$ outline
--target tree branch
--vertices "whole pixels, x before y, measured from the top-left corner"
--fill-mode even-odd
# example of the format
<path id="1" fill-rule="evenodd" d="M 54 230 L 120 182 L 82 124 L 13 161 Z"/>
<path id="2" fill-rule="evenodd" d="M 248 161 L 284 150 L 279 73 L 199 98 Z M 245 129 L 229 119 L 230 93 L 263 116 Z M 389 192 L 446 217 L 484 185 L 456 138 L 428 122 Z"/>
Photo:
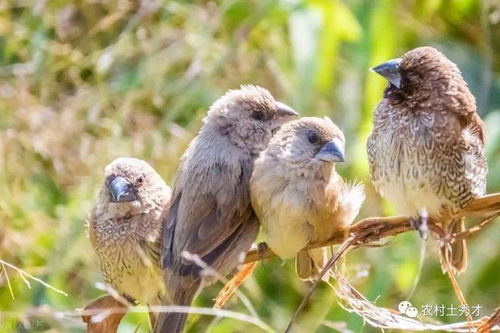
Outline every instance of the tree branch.
<path id="1" fill-rule="evenodd" d="M 336 231 L 327 241 L 313 242 L 305 248 L 312 249 L 342 243 L 346 238 L 346 234 L 357 234 L 357 244 L 365 244 L 378 241 L 384 238 L 392 236 L 412 230 L 409 216 L 395 216 L 391 217 L 374 217 L 366 218 L 349 227 L 348 231 Z M 464 209 L 457 213 L 454 217 L 465 217 L 489 215 L 496 216 L 500 211 L 500 193 L 496 193 L 477 198 L 472 200 Z M 244 263 L 252 262 L 267 259 L 276 256 L 269 247 L 264 243 L 260 243 L 257 249 L 250 250 L 245 257 Z M 429 218 L 429 229 L 441 238 L 447 236 L 445 232 L 435 220 Z M 488 223 L 481 223 L 480 225 L 465 231 L 458 235 L 452 235 L 454 239 L 456 236 L 462 237 L 477 231 L 477 227 L 481 228 Z M 487 219 L 489 223 L 492 219 Z"/>

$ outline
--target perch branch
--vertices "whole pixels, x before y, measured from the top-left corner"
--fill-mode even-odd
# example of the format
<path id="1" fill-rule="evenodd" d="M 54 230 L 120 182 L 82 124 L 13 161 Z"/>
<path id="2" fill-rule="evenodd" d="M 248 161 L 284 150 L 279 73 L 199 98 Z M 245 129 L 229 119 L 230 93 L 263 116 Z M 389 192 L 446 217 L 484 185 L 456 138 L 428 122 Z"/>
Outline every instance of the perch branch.
<path id="1" fill-rule="evenodd" d="M 413 230 L 410 223 L 410 217 L 406 216 L 394 216 L 392 217 L 374 217 L 366 218 L 349 227 L 347 234 L 352 234 L 363 235 L 363 237 L 357 237 L 357 244 L 367 244 L 373 242 L 408 231 Z M 500 212 L 500 193 L 496 193 L 474 199 L 462 210 L 455 215 L 455 217 L 460 217 L 481 216 L 487 214 L 494 214 L 476 226 L 456 235 L 451 235 L 455 238 L 463 238 L 479 230 L 494 219 Z M 260 243 L 258 248 L 248 252 L 243 262 L 247 263 L 262 260 L 274 257 L 275 255 L 269 247 L 264 243 Z M 313 242 L 305 249 L 312 249 L 342 243 L 346 237 L 345 231 L 340 231 L 335 233 L 328 240 L 317 242 Z M 429 229 L 441 237 L 445 237 L 447 233 L 433 220 L 429 218 Z"/>

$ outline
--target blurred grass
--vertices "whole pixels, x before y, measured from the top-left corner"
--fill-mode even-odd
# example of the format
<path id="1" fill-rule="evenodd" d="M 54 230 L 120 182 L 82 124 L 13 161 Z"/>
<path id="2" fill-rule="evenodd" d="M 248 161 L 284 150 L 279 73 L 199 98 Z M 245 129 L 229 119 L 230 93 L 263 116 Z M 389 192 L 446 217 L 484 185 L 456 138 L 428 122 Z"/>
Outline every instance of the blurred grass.
<path id="1" fill-rule="evenodd" d="M 494 0 L 444 0 L 260 1 L 123 1 L 30 1 L 14 0 L 0 3 L 0 257 L 71 294 L 67 298 L 33 283 L 29 290 L 20 277 L 8 270 L 16 299 L 11 299 L 4 275 L 0 274 L 0 331 L 16 331 L 16 325 L 34 309 L 42 307 L 54 311 L 76 309 L 102 293 L 93 285 L 101 279 L 85 230 L 85 220 L 102 181 L 103 167 L 115 157 L 127 155 L 147 159 L 171 184 L 179 158 L 188 143 L 195 135 L 208 106 L 226 90 L 249 82 L 270 88 L 273 94 L 306 115 L 330 115 L 346 133 L 348 161 L 339 170 L 348 179 L 356 178 L 366 183 L 368 196 L 361 216 L 392 214 L 392 206 L 381 201 L 369 183 L 364 142 L 371 129 L 371 115 L 386 83 L 367 68 L 419 45 L 435 45 L 459 65 L 479 103 L 479 111 L 488 126 L 489 192 L 500 191 L 500 4 Z M 393 308 L 407 297 L 418 269 L 419 241 L 414 234 L 398 236 L 387 248 L 358 250 L 349 255 L 346 267 L 356 286 L 378 304 Z M 294 277 L 293 263 L 275 259 L 260 264 L 255 273 L 242 289 L 250 298 L 262 320 L 282 332 L 308 287 Z M 483 315 L 498 305 L 499 225 L 495 225 L 470 240 L 470 269 L 460 280 L 470 304 L 483 304 Z M 345 322 L 352 331 L 376 331 L 340 308 L 327 285 L 321 287 L 298 324 L 305 330 L 331 331 L 321 324 L 323 319 Z M 457 304 L 447 279 L 440 272 L 435 243 L 431 241 L 417 290 L 410 300 L 418 307 L 428 304 Z M 53 332 L 84 331 L 79 319 L 43 318 L 42 322 Z M 210 332 L 258 332 L 252 325 L 225 318 L 210 325 Z M 128 314 L 121 331 L 146 330 L 146 315 Z M 208 288 L 196 303 L 209 307 L 220 285 Z M 213 319 L 194 315 L 191 332 L 203 330 Z M 235 299 L 228 304 L 231 310 L 246 311 Z M 452 317 L 435 317 L 444 321 L 458 321 Z"/>

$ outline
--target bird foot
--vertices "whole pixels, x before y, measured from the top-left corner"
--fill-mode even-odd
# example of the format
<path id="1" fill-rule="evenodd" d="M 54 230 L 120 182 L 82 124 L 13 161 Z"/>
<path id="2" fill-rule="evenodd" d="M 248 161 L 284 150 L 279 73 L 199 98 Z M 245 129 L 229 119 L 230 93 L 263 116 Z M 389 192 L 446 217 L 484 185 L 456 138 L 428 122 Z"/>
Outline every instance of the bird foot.
<path id="1" fill-rule="evenodd" d="M 262 242 L 257 244 L 257 253 L 259 257 L 260 258 L 264 258 L 268 247 L 266 243 L 264 242 Z"/>
<path id="2" fill-rule="evenodd" d="M 427 217 L 422 216 L 418 216 L 420 217 L 414 218 L 415 217 L 410 218 L 410 223 L 412 228 L 418 231 L 420 236 L 423 240 L 427 240 L 429 228 L 428 227 L 428 221 Z"/>

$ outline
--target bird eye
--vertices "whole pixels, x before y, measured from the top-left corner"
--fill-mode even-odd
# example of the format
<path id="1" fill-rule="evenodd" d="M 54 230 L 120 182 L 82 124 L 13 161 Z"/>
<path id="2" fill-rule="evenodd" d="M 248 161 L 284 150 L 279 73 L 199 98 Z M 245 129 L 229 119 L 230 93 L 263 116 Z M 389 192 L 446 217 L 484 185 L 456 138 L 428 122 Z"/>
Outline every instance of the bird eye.
<path id="1" fill-rule="evenodd" d="M 140 185 L 141 184 L 144 182 L 144 178 L 143 176 L 139 176 L 136 180 L 136 183 Z"/>
<path id="2" fill-rule="evenodd" d="M 262 120 L 264 116 L 264 113 L 261 111 L 254 111 L 252 114 L 252 118 L 256 120 Z"/>
<path id="3" fill-rule="evenodd" d="M 308 133 L 308 139 L 311 144 L 317 143 L 319 139 L 319 138 L 318 134 L 312 131 Z"/>

